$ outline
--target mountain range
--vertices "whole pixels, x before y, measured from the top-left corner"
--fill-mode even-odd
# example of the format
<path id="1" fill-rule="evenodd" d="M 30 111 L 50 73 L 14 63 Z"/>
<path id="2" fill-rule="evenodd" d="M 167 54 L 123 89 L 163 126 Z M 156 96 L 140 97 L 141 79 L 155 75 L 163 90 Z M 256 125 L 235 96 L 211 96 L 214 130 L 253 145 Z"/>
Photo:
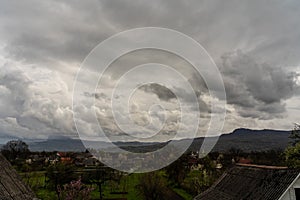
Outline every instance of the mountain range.
<path id="1" fill-rule="evenodd" d="M 289 144 L 291 142 L 289 138 L 290 132 L 291 131 L 273 130 L 266 129 L 262 130 L 254 130 L 241 128 L 235 130 L 231 133 L 221 135 L 218 141 L 212 151 L 224 152 L 228 151 L 233 148 L 242 150 L 246 152 L 257 151 L 262 151 L 278 149 L 285 149 Z M 48 138 L 48 140 L 40 141 L 32 141 L 27 142 L 31 151 L 85 151 L 85 148 L 81 140 L 77 139 L 73 139 L 66 137 L 59 137 L 57 138 Z M 135 142 L 116 142 L 114 144 L 124 149 L 136 152 L 146 152 L 153 151 L 157 149 L 161 148 L 169 142 L 164 142 L 160 143 L 156 142 L 151 143 Z M 198 152 L 204 140 L 204 137 L 194 138 L 189 149 L 189 150 Z M 105 142 L 89 141 L 84 141 L 89 144 L 91 148 L 97 149 L 97 147 L 101 146 L 101 148 L 109 148 L 109 144 Z M 174 141 L 175 146 L 180 145 L 192 139 L 186 139 Z M 207 138 L 208 140 L 213 138 Z"/>

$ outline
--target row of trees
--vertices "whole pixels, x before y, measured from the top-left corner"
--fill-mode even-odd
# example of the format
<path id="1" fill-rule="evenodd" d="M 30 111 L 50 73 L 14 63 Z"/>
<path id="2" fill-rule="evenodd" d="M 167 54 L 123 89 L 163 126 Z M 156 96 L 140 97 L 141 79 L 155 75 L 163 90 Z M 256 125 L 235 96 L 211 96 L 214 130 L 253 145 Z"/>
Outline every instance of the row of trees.
<path id="1" fill-rule="evenodd" d="M 97 185 L 99 193 L 99 199 L 103 198 L 102 192 L 103 188 L 102 189 L 103 184 L 109 181 L 113 181 L 119 184 L 122 177 L 123 177 L 123 173 L 120 172 L 105 166 L 98 166 L 93 168 L 87 169 L 80 169 L 76 168 L 72 165 L 68 164 L 58 163 L 54 165 L 50 165 L 47 169 L 46 174 L 47 181 L 46 186 L 50 189 L 55 191 L 57 195 L 58 199 L 66 199 L 62 197 L 62 192 L 64 192 L 64 196 L 70 192 L 69 190 L 75 190 L 74 187 L 76 188 L 80 187 L 82 190 L 82 195 L 85 196 L 93 190 L 89 187 L 84 187 L 84 185 Z M 64 190 L 68 190 L 65 193 Z"/>
<path id="2" fill-rule="evenodd" d="M 292 132 L 290 137 L 292 140 L 292 142 L 290 146 L 285 150 L 284 154 L 286 162 L 287 165 L 291 168 L 300 168 L 300 124 L 295 124 L 295 126 Z"/>
<path id="3" fill-rule="evenodd" d="M 15 158 L 21 158 L 25 159 L 30 153 L 29 148 L 27 144 L 21 140 L 13 140 L 6 143 L 6 144 L 2 146 L 1 152 L 9 161 L 13 162 L 17 159 Z"/>

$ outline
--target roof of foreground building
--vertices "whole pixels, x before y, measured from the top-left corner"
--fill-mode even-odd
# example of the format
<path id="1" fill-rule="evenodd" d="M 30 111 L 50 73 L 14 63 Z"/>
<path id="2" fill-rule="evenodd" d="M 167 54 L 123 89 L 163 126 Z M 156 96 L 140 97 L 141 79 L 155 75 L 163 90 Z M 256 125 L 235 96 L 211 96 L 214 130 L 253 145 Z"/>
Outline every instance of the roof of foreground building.
<path id="1" fill-rule="evenodd" d="M 260 200 L 278 200 L 285 192 L 296 179 L 299 175 L 299 170 L 295 170 L 289 169 L 285 167 L 263 166 L 256 165 L 238 164 L 224 173 L 219 180 L 217 180 L 213 186 L 206 191 L 199 195 L 194 198 L 196 200 L 239 200 L 253 199 Z"/>
<path id="2" fill-rule="evenodd" d="M 0 199 L 3 200 L 31 200 L 35 198 L 35 196 L 31 189 L 23 183 L 19 175 L 18 175 L 16 171 L 7 160 L 6 160 L 4 156 L 0 154 Z"/>

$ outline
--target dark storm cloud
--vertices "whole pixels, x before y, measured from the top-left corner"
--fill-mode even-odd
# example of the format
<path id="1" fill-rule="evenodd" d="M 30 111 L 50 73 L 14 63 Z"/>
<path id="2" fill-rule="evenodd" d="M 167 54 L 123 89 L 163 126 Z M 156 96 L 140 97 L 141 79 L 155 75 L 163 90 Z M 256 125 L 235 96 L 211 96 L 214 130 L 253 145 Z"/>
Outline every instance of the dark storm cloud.
<path id="1" fill-rule="evenodd" d="M 90 51 L 97 44 L 115 33 L 132 28 L 148 26 L 157 26 L 170 28 L 181 31 L 195 38 L 207 49 L 214 59 L 219 59 L 219 55 L 237 48 L 246 48 L 259 57 L 263 53 L 263 59 L 276 62 L 292 64 L 298 64 L 298 54 L 300 46 L 299 37 L 300 33 L 298 29 L 300 12 L 296 9 L 300 7 L 299 2 L 295 1 L 284 2 L 275 0 L 271 3 L 266 0 L 260 1 L 256 0 L 240 2 L 235 0 L 225 1 L 214 0 L 208 1 L 198 1 L 194 0 L 186 2 L 177 0 L 163 1 L 122 0 L 76 1 L 39 1 L 35 0 L 21 1 L 12 0 L 10 1 L 2 0 L 0 10 L 0 21 L 2 25 L 0 35 L 4 40 L 8 53 L 19 59 L 24 59 L 29 62 L 48 61 L 81 62 Z"/>
<path id="2" fill-rule="evenodd" d="M 254 58 L 239 51 L 226 54 L 222 57 L 223 61 L 222 72 L 226 89 L 227 98 L 227 102 L 236 106 L 240 113 L 243 117 L 264 118 L 274 118 L 286 111 L 283 101 L 292 97 L 298 89 L 296 82 L 297 76 L 295 73 L 287 71 L 280 67 L 272 67 L 266 63 L 257 63 Z"/>
<path id="3" fill-rule="evenodd" d="M 201 91 L 199 90 L 195 90 L 195 94 L 190 93 L 185 90 L 186 89 L 176 87 L 174 88 L 180 95 L 180 96 L 185 102 L 186 103 L 192 103 L 194 100 L 194 95 L 196 95 L 198 99 L 198 104 L 191 104 L 191 108 L 194 112 L 195 109 L 199 109 L 201 112 L 205 113 L 210 112 L 210 109 L 208 104 L 204 101 L 203 100 L 201 96 Z M 170 101 L 178 98 L 176 96 L 172 91 L 172 90 L 161 85 L 154 83 L 153 84 L 149 84 L 141 86 L 142 87 L 138 88 L 148 93 L 151 93 L 157 95 L 157 97 L 161 100 L 166 101 Z M 196 89 L 199 88 L 201 86 L 197 86 Z M 194 107 L 198 105 L 198 108 Z"/>
<path id="4" fill-rule="evenodd" d="M 300 29 L 296 28 L 299 24 L 300 12 L 300 4 L 297 0 L 284 1 L 276 0 L 271 2 L 268 0 L 251 0 L 242 2 L 235 0 L 223 1 L 217 0 L 203 1 L 193 0 L 189 1 L 171 0 L 167 1 L 119 0 L 100 0 L 99 3 L 104 7 L 103 11 L 107 17 L 119 27 L 128 29 L 132 28 L 148 26 L 156 26 L 169 28 L 177 30 L 187 34 L 194 38 L 205 47 L 215 60 L 218 60 L 223 53 L 229 52 L 235 49 L 244 49 L 257 56 L 257 59 L 261 59 L 276 64 L 294 65 L 299 63 L 298 53 L 300 50 Z"/>
<path id="5" fill-rule="evenodd" d="M 176 99 L 176 95 L 169 89 L 159 84 L 153 83 L 154 84 L 149 84 L 141 86 L 140 89 L 146 91 L 144 92 L 152 93 L 157 95 L 159 99 L 166 101 L 168 101 L 172 99 Z"/>
<path id="6" fill-rule="evenodd" d="M 96 1 L 84 2 L 80 1 L 66 2 L 59 1 L 43 2 L 33 0 L 18 2 L 20 1 L 1 1 L 0 14 L 1 18 L 0 21 L 3 25 L 0 33 L 2 38 L 5 38 L 6 51 L 11 55 L 18 59 L 24 59 L 28 62 L 32 63 L 51 62 L 61 61 L 66 62 L 81 62 L 88 53 L 101 41 L 111 35 L 113 26 L 110 27 L 109 22 L 106 22 L 101 15 L 101 7 Z"/>

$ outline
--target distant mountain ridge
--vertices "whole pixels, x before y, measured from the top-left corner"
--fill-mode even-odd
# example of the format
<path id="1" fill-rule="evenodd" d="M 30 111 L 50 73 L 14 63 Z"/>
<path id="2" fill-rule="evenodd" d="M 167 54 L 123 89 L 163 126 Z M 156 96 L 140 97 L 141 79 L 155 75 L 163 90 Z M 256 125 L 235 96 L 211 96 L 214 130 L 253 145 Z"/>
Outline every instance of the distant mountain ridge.
<path id="1" fill-rule="evenodd" d="M 289 136 L 291 131 L 273 130 L 268 129 L 260 130 L 256 130 L 241 128 L 235 130 L 231 133 L 221 135 L 217 143 L 213 149 L 213 151 L 225 152 L 233 148 L 242 150 L 247 152 L 254 151 L 264 151 L 274 149 L 285 149 L 288 145 L 290 141 Z M 73 139 L 66 137 L 56 138 L 49 138 L 48 140 L 35 142 L 29 142 L 29 147 L 31 151 L 84 151 L 86 149 L 81 140 L 77 139 Z M 142 152 L 146 150 L 151 151 L 161 148 L 169 142 L 160 142 L 146 143 L 140 142 L 134 141 L 136 142 L 115 142 L 114 144 L 122 148 L 133 151 L 137 151 Z M 204 140 L 203 136 L 194 139 L 189 149 L 189 150 L 198 152 Z M 91 147 L 96 149 L 99 145 L 102 148 L 110 147 L 109 143 L 103 142 L 90 141 L 86 141 Z M 184 142 L 192 140 L 190 139 L 185 139 L 183 140 L 173 141 L 175 145 L 183 145 Z M 207 138 L 208 140 L 211 138 Z"/>
<path id="2" fill-rule="evenodd" d="M 255 130 L 249 129 L 242 128 L 234 130 L 232 133 L 221 135 L 217 143 L 212 151 L 225 152 L 233 148 L 242 150 L 246 152 L 257 151 L 264 151 L 278 149 L 284 149 L 288 146 L 292 139 L 289 138 L 291 131 L 275 130 L 266 129 L 260 130 Z M 204 138 L 196 138 L 190 148 L 191 150 L 196 151 L 200 148 Z"/>

